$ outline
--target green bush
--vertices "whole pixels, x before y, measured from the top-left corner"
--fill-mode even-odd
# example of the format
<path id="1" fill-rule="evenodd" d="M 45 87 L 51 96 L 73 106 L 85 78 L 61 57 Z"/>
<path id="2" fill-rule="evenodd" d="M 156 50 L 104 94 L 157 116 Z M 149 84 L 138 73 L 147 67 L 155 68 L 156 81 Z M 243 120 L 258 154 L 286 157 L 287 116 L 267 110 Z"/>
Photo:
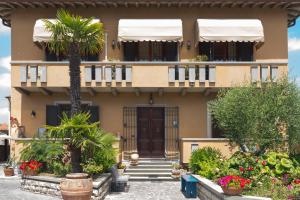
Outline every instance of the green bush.
<path id="1" fill-rule="evenodd" d="M 82 164 L 83 170 L 84 172 L 89 174 L 90 175 L 94 175 L 101 174 L 103 171 L 103 166 L 100 164 L 101 165 L 97 164 L 94 160 L 90 160 L 85 163 L 87 164 Z"/>
<path id="2" fill-rule="evenodd" d="M 220 151 L 216 149 L 209 147 L 205 147 L 193 151 L 191 157 L 189 164 L 190 169 L 195 173 L 202 176 L 210 179 L 214 179 L 217 175 L 218 174 L 219 168 L 221 165 L 221 161 L 222 155 Z"/>

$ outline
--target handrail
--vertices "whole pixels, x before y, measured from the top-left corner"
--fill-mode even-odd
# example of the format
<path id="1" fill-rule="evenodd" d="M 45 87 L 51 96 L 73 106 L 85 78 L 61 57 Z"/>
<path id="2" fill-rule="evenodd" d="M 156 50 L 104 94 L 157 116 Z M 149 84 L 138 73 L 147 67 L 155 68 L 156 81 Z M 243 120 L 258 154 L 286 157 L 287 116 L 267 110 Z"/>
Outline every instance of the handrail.
<path id="1" fill-rule="evenodd" d="M 229 66 L 236 65 L 287 65 L 288 63 L 286 60 L 282 61 L 271 61 L 268 60 L 264 61 L 239 61 L 235 62 L 231 61 L 205 61 L 201 62 L 191 61 L 187 61 L 165 62 L 152 62 L 146 61 L 148 62 L 142 61 L 135 62 L 129 61 L 83 61 L 82 60 L 81 65 L 226 65 L 224 66 L 231 65 Z M 12 65 L 23 65 L 21 64 L 30 65 L 67 65 L 70 63 L 67 61 L 52 61 L 32 60 L 16 60 L 11 62 Z"/>

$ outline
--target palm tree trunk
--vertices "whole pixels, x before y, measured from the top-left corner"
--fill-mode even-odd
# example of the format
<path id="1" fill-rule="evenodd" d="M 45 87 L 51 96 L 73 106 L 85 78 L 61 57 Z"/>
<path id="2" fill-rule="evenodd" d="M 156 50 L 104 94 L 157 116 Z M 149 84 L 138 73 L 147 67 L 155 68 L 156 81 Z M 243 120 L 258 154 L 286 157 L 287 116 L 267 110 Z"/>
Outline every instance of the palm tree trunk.
<path id="1" fill-rule="evenodd" d="M 81 85 L 80 72 L 80 64 L 81 62 L 79 44 L 74 42 L 70 44 L 69 51 L 69 66 L 70 86 L 70 90 L 71 112 L 71 117 L 81 112 L 81 108 L 80 89 Z M 77 173 L 82 172 L 82 169 L 80 165 L 81 159 L 81 149 L 80 147 L 70 146 L 71 154 L 72 173 Z"/>

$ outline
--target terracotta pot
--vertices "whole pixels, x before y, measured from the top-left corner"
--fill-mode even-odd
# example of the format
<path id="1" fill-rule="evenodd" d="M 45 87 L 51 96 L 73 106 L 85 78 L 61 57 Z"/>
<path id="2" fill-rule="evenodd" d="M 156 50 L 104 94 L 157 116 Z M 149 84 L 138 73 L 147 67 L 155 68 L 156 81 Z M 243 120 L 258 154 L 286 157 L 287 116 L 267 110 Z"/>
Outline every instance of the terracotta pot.
<path id="1" fill-rule="evenodd" d="M 29 169 L 25 169 L 27 170 L 22 171 L 23 175 L 26 176 L 36 176 L 38 174 L 36 170 Z"/>
<path id="2" fill-rule="evenodd" d="M 14 169 L 12 168 L 5 168 L 3 169 L 5 176 L 14 176 Z"/>
<path id="3" fill-rule="evenodd" d="M 242 188 L 228 187 L 229 188 L 225 187 L 222 186 L 222 187 L 224 194 L 232 196 L 240 195 L 241 194 L 243 190 Z"/>
<path id="4" fill-rule="evenodd" d="M 91 199 L 93 188 L 93 183 L 91 178 L 88 178 L 88 174 L 82 173 L 73 173 L 65 175 L 67 176 L 63 179 L 62 180 L 60 184 L 61 189 L 61 193 L 64 200 L 87 200 Z"/>

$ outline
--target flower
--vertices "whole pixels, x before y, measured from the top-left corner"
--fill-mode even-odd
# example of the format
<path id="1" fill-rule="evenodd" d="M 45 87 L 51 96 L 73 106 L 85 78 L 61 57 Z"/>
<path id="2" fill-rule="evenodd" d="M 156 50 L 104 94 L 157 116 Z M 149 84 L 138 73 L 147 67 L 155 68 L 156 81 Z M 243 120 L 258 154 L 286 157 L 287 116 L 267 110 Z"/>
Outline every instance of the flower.
<path id="1" fill-rule="evenodd" d="M 300 179 L 295 179 L 293 182 L 296 184 L 300 184 Z"/>
<path id="2" fill-rule="evenodd" d="M 219 179 L 219 185 L 221 185 L 223 187 L 229 187 L 240 188 L 244 188 L 246 185 L 251 183 L 252 182 L 248 179 L 245 179 L 238 176 L 226 176 Z"/>
<path id="3" fill-rule="evenodd" d="M 292 190 L 293 188 L 293 186 L 292 185 L 288 185 L 287 188 L 288 190 Z"/>
<path id="4" fill-rule="evenodd" d="M 248 171 L 253 171 L 254 168 L 252 167 L 248 167 Z"/>
<path id="5" fill-rule="evenodd" d="M 266 166 L 267 162 L 264 160 L 263 162 L 262 160 L 262 165 L 265 166 Z"/>
<path id="6" fill-rule="evenodd" d="M 238 169 L 242 172 L 245 170 L 243 169 L 245 168 L 241 167 Z"/>
<path id="7" fill-rule="evenodd" d="M 39 170 L 42 165 L 43 164 L 35 160 L 32 160 L 28 162 L 22 162 L 22 163 L 19 168 L 24 172 L 28 170 L 29 169 L 33 170 L 34 171 L 35 171 Z"/>

